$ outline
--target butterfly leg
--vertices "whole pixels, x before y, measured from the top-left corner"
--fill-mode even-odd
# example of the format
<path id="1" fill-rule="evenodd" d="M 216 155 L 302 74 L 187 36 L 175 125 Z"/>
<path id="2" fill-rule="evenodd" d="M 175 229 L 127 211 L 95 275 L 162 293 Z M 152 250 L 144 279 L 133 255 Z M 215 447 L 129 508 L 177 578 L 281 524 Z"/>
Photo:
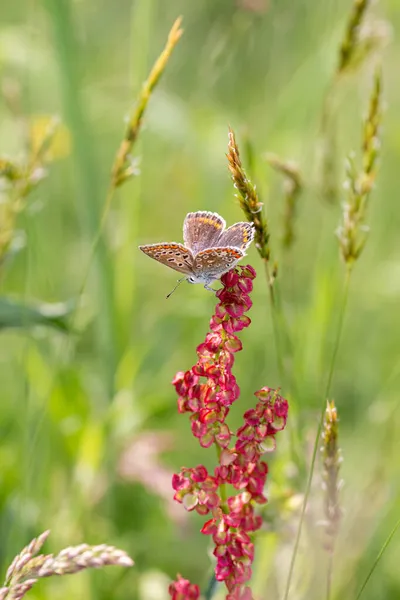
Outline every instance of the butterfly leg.
<path id="1" fill-rule="evenodd" d="M 210 286 L 206 283 L 204 286 L 205 289 L 214 293 L 214 294 L 219 290 L 217 290 L 213 288 L 209 287 Z"/>

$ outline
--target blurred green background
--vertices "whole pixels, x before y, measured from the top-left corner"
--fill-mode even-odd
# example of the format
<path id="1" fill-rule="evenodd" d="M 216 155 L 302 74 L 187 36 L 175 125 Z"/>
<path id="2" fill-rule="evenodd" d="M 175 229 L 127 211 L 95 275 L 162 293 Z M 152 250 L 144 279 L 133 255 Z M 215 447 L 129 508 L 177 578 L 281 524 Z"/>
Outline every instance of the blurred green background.
<path id="1" fill-rule="evenodd" d="M 267 526 L 258 541 L 253 585 L 258 598 L 276 599 L 282 596 L 298 521 L 299 495 L 303 493 L 339 315 L 345 273 L 334 234 L 340 219 L 345 155 L 360 148 L 361 131 L 372 81 L 370 62 L 342 80 L 337 97 L 338 202 L 330 205 L 315 191 L 318 174 L 318 141 L 324 97 L 337 61 L 338 48 L 351 7 L 350 1 L 280 0 L 127 1 L 3 0 L 0 5 L 0 157 L 23 158 L 26 124 L 42 115 L 59 114 L 71 137 L 71 152 L 49 166 L 48 176 L 29 197 L 17 227 L 26 234 L 26 245 L 1 271 L 1 295 L 28 301 L 60 302 L 79 296 L 108 185 L 111 165 L 124 132 L 124 122 L 176 16 L 183 15 L 184 33 L 151 100 L 134 155 L 140 157 L 140 174 L 117 190 L 72 335 L 45 328 L 0 330 L 0 566 L 3 573 L 14 555 L 33 537 L 49 527 L 53 531 L 45 549 L 53 553 L 70 544 L 107 542 L 127 550 L 137 565 L 128 571 L 117 568 L 39 583 L 30 598 L 165 599 L 169 580 L 179 572 L 205 588 L 210 574 L 207 538 L 198 533 L 203 520 L 171 502 L 170 475 L 184 465 L 215 464 L 213 449 L 202 450 L 191 434 L 187 416 L 177 414 L 175 393 L 170 382 L 176 371 L 189 369 L 196 360 L 195 348 L 204 338 L 216 300 L 200 286 L 182 285 L 167 302 L 164 297 L 174 286 L 176 275 L 138 252 L 137 244 L 181 240 L 182 221 L 189 210 L 217 210 L 230 224 L 243 218 L 226 168 L 227 129 L 232 126 L 268 214 L 273 256 L 279 263 L 279 292 L 292 343 L 292 355 L 285 358 L 285 381 L 279 376 L 268 295 L 260 258 L 252 247 L 247 260 L 259 271 L 253 295 L 252 326 L 241 333 L 244 350 L 237 356 L 235 371 L 243 395 L 232 411 L 232 429 L 255 400 L 252 394 L 262 386 L 280 387 L 291 403 L 288 429 L 279 435 L 276 454 L 271 458 L 267 493 L 272 501 L 264 510 Z M 387 20 L 393 34 L 383 54 L 385 108 L 380 171 L 369 211 L 370 237 L 354 273 L 331 393 L 338 407 L 343 464 L 343 517 L 334 574 L 334 598 L 353 598 L 399 514 L 400 265 L 398 184 L 400 153 L 400 89 L 398 85 L 400 5 L 397 0 L 384 0 L 372 7 L 369 19 Z M 322 598 L 326 558 L 321 550 L 322 491 L 318 464 L 290 598 Z M 289 253 L 281 247 L 283 204 L 282 178 L 266 164 L 266 151 L 297 161 L 306 185 L 299 201 L 295 245 Z M 365 600 L 399 598 L 400 533 L 393 540 L 364 593 Z"/>

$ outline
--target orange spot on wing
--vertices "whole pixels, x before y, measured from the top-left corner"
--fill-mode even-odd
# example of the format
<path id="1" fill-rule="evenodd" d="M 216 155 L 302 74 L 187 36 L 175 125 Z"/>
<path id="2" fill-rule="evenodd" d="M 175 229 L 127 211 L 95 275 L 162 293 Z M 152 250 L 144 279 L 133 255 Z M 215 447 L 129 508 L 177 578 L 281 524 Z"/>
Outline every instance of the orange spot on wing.
<path id="1" fill-rule="evenodd" d="M 211 218 L 207 217 L 201 217 L 199 220 L 203 223 L 205 224 L 214 226 L 217 229 L 221 229 L 222 227 L 221 223 Z"/>

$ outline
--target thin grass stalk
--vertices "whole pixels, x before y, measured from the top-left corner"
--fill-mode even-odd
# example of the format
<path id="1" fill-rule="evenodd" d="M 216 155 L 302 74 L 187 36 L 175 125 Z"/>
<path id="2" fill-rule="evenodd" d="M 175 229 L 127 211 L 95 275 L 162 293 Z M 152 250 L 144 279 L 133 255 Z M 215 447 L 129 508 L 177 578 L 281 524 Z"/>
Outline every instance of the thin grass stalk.
<path id="1" fill-rule="evenodd" d="M 137 173 L 137 166 L 131 155 L 134 145 L 137 140 L 151 95 L 165 70 L 172 53 L 183 32 L 181 28 L 182 17 L 178 17 L 170 30 L 165 47 L 154 64 L 148 77 L 145 81 L 137 100 L 136 105 L 130 116 L 124 137 L 118 149 L 112 166 L 109 186 L 103 206 L 100 222 L 91 246 L 88 263 L 80 290 L 80 295 L 82 295 L 88 279 L 92 262 L 102 235 L 112 203 L 117 188 Z"/>
<path id="2" fill-rule="evenodd" d="M 390 543 L 392 539 L 400 527 L 400 518 L 396 523 L 389 535 L 382 546 L 365 579 L 357 595 L 355 600 L 359 600 L 370 579 L 379 563 L 383 555 Z"/>
<path id="3" fill-rule="evenodd" d="M 263 204 L 260 200 L 255 186 L 248 177 L 243 167 L 240 156 L 239 148 L 233 130 L 229 127 L 228 138 L 228 154 L 227 152 L 228 165 L 234 185 L 237 191 L 236 198 L 238 199 L 240 206 L 248 221 L 253 223 L 255 230 L 255 246 L 263 262 L 270 299 L 272 320 L 276 351 L 277 367 L 282 384 L 285 380 L 285 372 L 280 337 L 279 324 L 279 320 L 276 297 L 274 291 L 274 284 L 277 273 L 277 268 L 275 264 L 271 270 L 270 261 L 271 252 L 269 242 L 270 236 L 268 222 L 265 216 L 264 211 Z"/>
<path id="4" fill-rule="evenodd" d="M 325 403 L 330 393 L 334 370 L 342 333 L 345 312 L 347 303 L 352 270 L 364 247 L 366 239 L 363 229 L 367 202 L 376 176 L 376 167 L 380 142 L 379 132 L 381 116 L 381 99 L 382 91 L 381 72 L 378 68 L 375 74 L 373 87 L 370 98 L 368 113 L 363 125 L 362 147 L 362 167 L 359 174 L 353 167 L 348 175 L 349 187 L 349 199 L 345 204 L 343 210 L 343 225 L 339 228 L 338 237 L 342 257 L 346 265 L 346 278 L 336 337 L 330 365 L 320 418 L 314 445 L 310 470 L 305 493 L 293 552 L 290 564 L 284 599 L 287 600 L 288 596 L 300 539 L 306 509 L 310 493 L 318 446 L 324 420 L 325 408 Z"/>
<path id="5" fill-rule="evenodd" d="M 367 239 L 368 231 L 365 225 L 365 217 L 371 192 L 375 181 L 377 164 L 380 147 L 380 125 L 382 113 L 381 101 L 382 91 L 382 81 L 381 72 L 378 68 L 375 73 L 374 80 L 367 116 L 363 125 L 362 160 L 362 167 L 358 171 L 354 159 L 349 158 L 347 162 L 347 172 L 346 185 L 348 192 L 348 197 L 344 205 L 342 222 L 337 233 L 344 262 L 351 268 L 362 252 Z"/>
<path id="6" fill-rule="evenodd" d="M 332 583 L 333 573 L 333 560 L 334 556 L 333 553 L 330 553 L 328 559 L 327 575 L 327 579 L 326 600 L 330 600 L 331 596 Z"/>
<path id="7" fill-rule="evenodd" d="M 354 0 L 351 12 L 347 24 L 345 34 L 341 43 L 339 54 L 337 69 L 337 74 L 341 74 L 350 64 L 359 43 L 359 30 L 371 0 Z"/>
<path id="8" fill-rule="evenodd" d="M 339 422 L 334 401 L 328 402 L 326 408 L 322 436 L 322 443 L 321 447 L 322 459 L 322 472 L 324 495 L 324 501 L 325 515 L 326 519 L 324 548 L 328 553 L 327 578 L 327 600 L 330 600 L 333 574 L 333 560 L 336 540 L 339 529 L 342 513 L 340 505 L 340 489 L 341 483 L 339 477 L 341 460 L 341 452 L 338 443 Z"/>
<path id="9" fill-rule="evenodd" d="M 263 204 L 260 200 L 255 186 L 248 177 L 242 165 L 239 149 L 234 132 L 231 128 L 229 128 L 228 137 L 228 151 L 227 155 L 228 162 L 228 166 L 234 185 L 238 192 L 236 196 L 239 202 L 241 208 L 249 222 L 253 223 L 255 231 L 255 246 L 263 261 L 267 263 L 270 259 L 270 251 L 269 240 L 270 236 L 268 224 L 263 208 Z"/>
<path id="10" fill-rule="evenodd" d="M 268 163 L 276 172 L 280 173 L 283 178 L 284 206 L 282 244 L 284 249 L 287 250 L 291 248 L 295 240 L 295 222 L 298 200 L 303 188 L 303 183 L 298 166 L 294 162 L 282 159 L 278 156 L 272 153 L 268 153 L 265 158 Z"/>
<path id="11" fill-rule="evenodd" d="M 276 297 L 274 293 L 272 285 L 268 284 L 271 308 L 271 313 L 274 336 L 275 342 L 276 354 L 276 358 L 279 376 L 281 381 L 283 385 L 286 380 L 285 369 L 284 365 L 282 348 L 280 332 L 280 328 L 278 322 L 279 318 L 278 314 L 276 301 Z M 267 282 L 271 282 L 271 275 L 268 263 L 265 262 L 264 265 L 266 276 Z"/>
<path id="12" fill-rule="evenodd" d="M 317 454 L 324 422 L 326 404 L 326 400 L 330 394 L 336 360 L 342 335 L 344 320 L 348 299 L 351 275 L 351 270 L 347 268 L 344 288 L 334 346 L 331 359 L 325 391 L 323 398 L 323 406 L 318 424 L 317 431 L 314 442 L 311 464 L 305 492 L 295 542 L 288 573 L 284 596 L 284 600 L 288 599 L 296 559 L 304 521 L 307 506 L 310 494 Z"/>
<path id="13" fill-rule="evenodd" d="M 138 175 L 131 184 L 123 185 L 118 191 L 118 225 L 121 241 L 114 255 L 119 267 L 115 272 L 115 297 L 118 310 L 118 335 L 124 347 L 128 344 L 131 348 L 133 362 L 138 365 L 143 355 L 143 341 L 135 336 L 136 326 L 126 329 L 126 323 L 134 314 L 140 320 L 141 308 L 140 299 L 137 291 L 138 275 L 137 262 L 140 258 L 136 253 L 132 253 L 132 240 L 138 239 L 142 229 L 141 221 L 144 179 Z M 131 0 L 129 43 L 130 57 L 128 65 L 129 79 L 129 86 L 133 98 L 137 94 L 148 75 L 151 64 L 150 54 L 154 36 L 154 29 L 157 6 L 156 0 Z M 143 138 L 140 134 L 134 145 L 134 154 L 140 158 L 143 154 Z M 120 381 L 120 386 L 127 386 L 134 385 L 135 375 L 135 369 L 132 369 L 129 376 Z"/>
<path id="14" fill-rule="evenodd" d="M 58 118 L 52 117 L 48 122 L 45 130 L 37 141 L 36 146 L 30 140 L 26 157 L 22 164 L 17 164 L 7 159 L 0 158 L 0 179 L 4 178 L 8 184 L 7 191 L 7 201 L 0 206 L 0 267 L 2 261 L 7 254 L 13 242 L 16 224 L 18 216 L 25 208 L 29 194 L 33 191 L 46 175 L 45 167 L 47 162 L 46 155 L 56 134 L 59 124 Z"/>
<path id="15" fill-rule="evenodd" d="M 164 72 L 173 51 L 183 33 L 181 27 L 182 17 L 178 17 L 175 21 L 168 35 L 167 41 L 163 50 L 153 66 L 147 79 L 144 83 L 135 108 L 130 117 L 124 138 L 117 152 L 112 170 L 112 180 L 111 185 L 117 187 L 132 175 L 131 168 L 131 162 L 129 155 L 138 136 L 142 123 L 143 117 L 152 93 Z"/>
<path id="16" fill-rule="evenodd" d="M 329 84 L 324 97 L 320 122 L 319 143 L 321 180 L 320 187 L 320 195 L 330 204 L 336 204 L 338 197 L 337 180 L 338 168 L 337 145 L 337 110 L 335 97 L 336 87 L 336 79 L 333 79 Z"/>
<path id="17" fill-rule="evenodd" d="M 389 28 L 386 23 L 373 20 L 367 25 L 366 21 L 368 10 L 371 4 L 371 0 L 353 0 L 343 36 L 339 47 L 336 67 L 325 93 L 321 117 L 320 133 L 321 141 L 321 169 L 322 195 L 331 203 L 335 203 L 338 196 L 338 191 L 336 183 L 336 176 L 338 171 L 336 147 L 337 143 L 337 124 L 338 116 L 335 95 L 344 75 L 351 70 L 356 71 L 360 69 L 375 50 L 382 46 L 384 41 L 389 38 Z"/>
<path id="18" fill-rule="evenodd" d="M 47 11 L 53 28 L 55 46 L 58 57 L 62 97 L 66 121 L 73 139 L 74 155 L 79 189 L 81 217 L 88 236 L 93 239 L 96 234 L 98 218 L 98 207 L 101 202 L 101 192 L 99 186 L 98 169 L 95 160 L 92 137 L 80 95 L 81 83 L 79 75 L 79 58 L 78 51 L 79 45 L 76 39 L 71 3 L 66 0 L 43 0 L 43 4 Z M 105 377 L 104 387 L 110 399 L 114 394 L 114 378 L 116 363 L 116 347 L 113 302 L 113 284 L 111 264 L 108 260 L 106 245 L 99 235 L 96 265 L 96 296 L 98 300 L 101 317 L 95 320 L 97 341 L 96 345 L 100 348 Z"/>
<path id="19" fill-rule="evenodd" d="M 387 21 L 378 19 L 374 16 L 368 14 L 370 8 L 373 3 L 373 0 L 353 0 L 353 4 L 348 19 L 345 32 L 340 47 L 334 81 L 338 81 L 345 74 L 358 71 L 375 55 L 381 52 L 391 38 L 392 34 L 390 25 Z"/>

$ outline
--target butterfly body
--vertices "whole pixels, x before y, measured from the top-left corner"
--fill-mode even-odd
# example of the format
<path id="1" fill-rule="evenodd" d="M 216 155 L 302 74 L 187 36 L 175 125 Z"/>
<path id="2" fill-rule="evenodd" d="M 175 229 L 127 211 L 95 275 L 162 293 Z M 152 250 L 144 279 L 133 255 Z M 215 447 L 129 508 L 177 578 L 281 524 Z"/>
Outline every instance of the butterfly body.
<path id="1" fill-rule="evenodd" d="M 234 267 L 240 259 L 244 257 L 246 250 L 254 238 L 254 228 L 252 224 L 245 222 L 237 223 L 226 229 L 225 220 L 216 213 L 205 211 L 198 211 L 187 215 L 184 222 L 183 231 L 184 244 L 174 243 L 163 243 L 138 246 L 144 253 L 161 263 L 183 274 L 189 283 L 202 283 L 206 289 L 211 289 L 208 284 L 218 279 L 225 273 Z"/>

